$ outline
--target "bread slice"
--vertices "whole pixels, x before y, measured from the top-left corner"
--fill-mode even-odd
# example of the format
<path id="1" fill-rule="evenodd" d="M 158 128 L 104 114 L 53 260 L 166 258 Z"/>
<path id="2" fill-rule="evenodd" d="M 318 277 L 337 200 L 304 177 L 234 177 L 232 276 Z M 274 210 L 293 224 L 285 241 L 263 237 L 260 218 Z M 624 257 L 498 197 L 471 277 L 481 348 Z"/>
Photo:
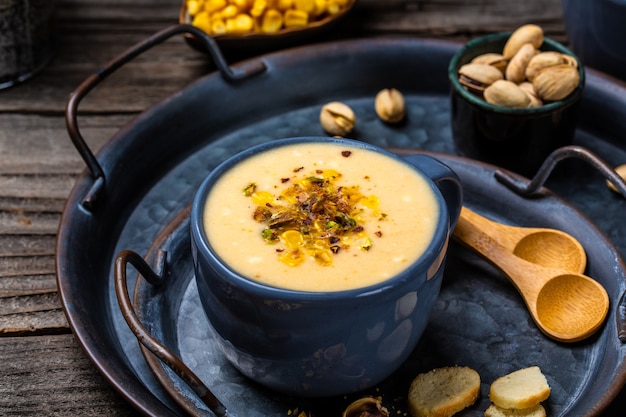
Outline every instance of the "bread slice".
<path id="1" fill-rule="evenodd" d="M 506 409 L 499 407 L 495 404 L 491 404 L 484 413 L 484 417 L 546 417 L 546 411 L 544 407 L 540 404 L 530 408 L 522 409 Z"/>
<path id="2" fill-rule="evenodd" d="M 491 401 L 496 405 L 505 409 L 527 409 L 535 406 L 549 397 L 551 390 L 545 377 L 538 366 L 533 366 L 521 369 L 496 379 L 491 385 L 489 395 Z"/>
<path id="3" fill-rule="evenodd" d="M 426 373 L 420 374 L 413 380 L 409 388 L 408 397 L 408 407 L 412 417 L 449 417 L 471 405 L 476 401 L 480 392 L 480 375 L 470 367 L 453 366 L 434 369 Z"/>

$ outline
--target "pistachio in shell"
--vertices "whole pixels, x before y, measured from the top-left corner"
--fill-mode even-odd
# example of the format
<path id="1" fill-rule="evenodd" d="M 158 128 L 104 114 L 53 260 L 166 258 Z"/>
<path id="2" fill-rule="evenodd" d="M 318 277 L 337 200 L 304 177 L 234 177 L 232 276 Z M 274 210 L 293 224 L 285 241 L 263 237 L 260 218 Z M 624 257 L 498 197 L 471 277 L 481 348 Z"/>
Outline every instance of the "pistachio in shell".
<path id="1" fill-rule="evenodd" d="M 548 51 L 544 52 L 541 52 L 531 58 L 526 68 L 525 75 L 528 80 L 532 82 L 537 73 L 542 69 L 551 66 L 563 64 L 568 64 L 567 55 L 554 51 Z"/>
<path id="2" fill-rule="evenodd" d="M 530 61 L 537 54 L 537 50 L 532 43 L 524 43 L 510 61 L 505 72 L 505 78 L 508 80 L 518 84 L 524 81 L 526 77 L 526 69 Z"/>
<path id="3" fill-rule="evenodd" d="M 339 101 L 336 101 L 325 104 L 320 111 L 320 123 L 325 131 L 330 134 L 336 136 L 344 136 L 350 133 L 354 128 L 356 121 L 356 117 L 353 110 L 347 105 Z"/>
<path id="4" fill-rule="evenodd" d="M 558 65 L 547 67 L 539 71 L 534 78 L 533 83 L 538 95 L 541 100 L 550 102 L 564 99 L 572 93 L 578 85 L 580 81 L 580 77 L 577 68 L 567 64 Z"/>
<path id="5" fill-rule="evenodd" d="M 508 39 L 503 49 L 502 54 L 506 60 L 512 59 L 522 46 L 527 43 L 531 43 L 535 49 L 539 49 L 543 43 L 544 37 L 543 29 L 540 26 L 532 24 L 528 24 L 521 26 L 514 31 Z"/>
<path id="6" fill-rule="evenodd" d="M 530 104 L 530 99 L 526 93 L 520 89 L 519 85 L 507 80 L 498 80 L 484 90 L 484 98 L 488 103 L 505 107 L 514 108 L 527 108 Z"/>
<path id="7" fill-rule="evenodd" d="M 485 64 L 490 65 L 495 67 L 499 70 L 504 74 L 505 70 L 507 66 L 508 62 L 503 56 L 503 55 L 499 53 L 495 53 L 489 52 L 491 53 L 485 53 L 477 56 L 472 59 L 470 63 Z"/>
<path id="8" fill-rule="evenodd" d="M 371 397 L 363 397 L 351 403 L 343 412 L 342 417 L 389 417 L 389 411 L 384 407 L 379 399 Z"/>
<path id="9" fill-rule="evenodd" d="M 403 94 L 395 88 L 385 89 L 378 92 L 375 98 L 375 110 L 380 119 L 388 123 L 397 123 L 403 120 L 405 116 L 405 102 Z"/>
<path id="10" fill-rule="evenodd" d="M 470 63 L 464 65 L 459 68 L 459 82 L 474 92 L 481 92 L 495 81 L 503 79 L 503 74 L 495 67 L 491 65 L 479 63 Z"/>
<path id="11" fill-rule="evenodd" d="M 534 85 L 530 82 L 526 81 L 519 84 L 519 88 L 527 94 L 530 99 L 530 103 L 529 107 L 538 107 L 543 105 L 543 102 L 538 98 Z"/>

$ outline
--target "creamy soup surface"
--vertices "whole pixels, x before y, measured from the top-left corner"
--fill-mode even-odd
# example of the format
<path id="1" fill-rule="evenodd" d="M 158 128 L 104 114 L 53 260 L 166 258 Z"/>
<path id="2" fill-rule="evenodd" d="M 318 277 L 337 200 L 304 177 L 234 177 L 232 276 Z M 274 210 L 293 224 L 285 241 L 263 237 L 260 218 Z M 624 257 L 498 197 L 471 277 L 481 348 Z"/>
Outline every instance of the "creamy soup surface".
<path id="1" fill-rule="evenodd" d="M 273 286 L 304 291 L 327 292 L 365 287 L 388 279 L 406 268 L 423 254 L 434 234 L 439 214 L 438 202 L 428 182 L 418 173 L 405 164 L 373 151 L 337 144 L 308 143 L 282 146 L 248 158 L 224 174 L 209 193 L 204 212 L 204 226 L 209 241 L 219 257 L 235 271 L 251 279 Z"/>

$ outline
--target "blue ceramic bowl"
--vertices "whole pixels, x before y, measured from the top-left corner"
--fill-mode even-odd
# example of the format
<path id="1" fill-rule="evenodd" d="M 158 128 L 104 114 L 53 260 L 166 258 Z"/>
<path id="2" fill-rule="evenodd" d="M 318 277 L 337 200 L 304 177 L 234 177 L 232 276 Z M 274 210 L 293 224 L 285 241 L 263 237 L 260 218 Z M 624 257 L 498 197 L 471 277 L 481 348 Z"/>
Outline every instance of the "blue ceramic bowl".
<path id="1" fill-rule="evenodd" d="M 580 82 L 576 89 L 565 99 L 549 103 L 539 107 L 521 109 L 517 108 L 508 108 L 491 104 L 467 90 L 458 80 L 458 71 L 461 66 L 468 63 L 476 56 L 490 52 L 501 52 L 511 33 L 496 33 L 477 38 L 467 43 L 454 55 L 449 64 L 448 73 L 451 89 L 451 124 L 454 141 L 458 151 L 462 155 L 508 169 L 527 176 L 532 176 L 551 152 L 558 148 L 572 143 L 576 127 L 578 107 L 585 83 L 585 75 L 583 65 L 574 54 L 558 42 L 545 38 L 540 50 L 545 51 L 556 51 L 574 56 L 577 60 L 580 78 Z"/>
<path id="2" fill-rule="evenodd" d="M 446 165 L 426 155 L 414 155 L 406 159 L 362 142 L 325 137 L 287 139 L 270 142 L 251 148 L 227 160 L 215 169 L 203 182 L 194 199 L 191 216 L 192 255 L 201 302 L 223 352 L 233 365 L 250 378 L 270 388 L 287 394 L 310 397 L 335 396 L 362 390 L 378 383 L 400 367 L 420 339 L 440 290 L 449 238 L 460 212 L 462 193 L 458 177 Z M 202 216 L 209 191 L 218 178 L 242 160 L 277 146 L 311 141 L 332 142 L 354 147 L 376 150 L 411 166 L 430 180 L 439 204 L 439 217 L 435 235 L 423 256 L 401 273 L 384 282 L 364 288 L 335 292 L 308 292 L 288 290 L 265 285 L 240 275 L 222 261 L 212 248 L 203 227 Z"/>
<path id="3" fill-rule="evenodd" d="M 585 65 L 595 68 L 626 81 L 626 0 L 562 0 L 563 14 L 566 30 L 571 47 Z"/>

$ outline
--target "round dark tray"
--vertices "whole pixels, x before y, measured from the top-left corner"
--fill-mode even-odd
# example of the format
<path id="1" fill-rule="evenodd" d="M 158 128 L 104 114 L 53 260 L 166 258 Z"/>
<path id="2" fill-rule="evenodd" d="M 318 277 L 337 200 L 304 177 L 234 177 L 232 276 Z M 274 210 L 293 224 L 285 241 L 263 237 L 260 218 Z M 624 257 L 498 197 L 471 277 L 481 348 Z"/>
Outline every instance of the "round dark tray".
<path id="1" fill-rule="evenodd" d="M 283 137 L 322 135 L 317 116 L 321 105 L 330 100 L 342 100 L 354 107 L 358 120 L 354 137 L 380 146 L 421 149 L 448 154 L 456 153 L 450 136 L 447 65 L 459 45 L 447 42 L 411 39 L 370 39 L 305 47 L 269 55 L 244 63 L 241 68 L 263 65 L 265 70 L 242 81 L 227 81 L 220 73 L 211 74 L 144 113 L 122 130 L 97 154 L 102 176 L 87 172 L 79 179 L 68 200 L 60 226 L 57 245 L 57 275 L 60 294 L 70 325 L 93 363 L 128 401 L 148 416 L 180 415 L 185 412 L 158 383 L 121 315 L 113 287 L 113 265 L 116 254 L 127 248 L 145 255 L 158 235 L 191 201 L 197 186 L 211 169 L 228 156 L 255 143 Z M 549 376 L 557 370 L 567 371 L 568 356 L 585 365 L 571 375 L 576 392 L 568 392 L 570 400 L 559 402 L 553 410 L 556 416 L 598 415 L 617 396 L 626 379 L 625 348 L 618 338 L 616 320 L 626 284 L 621 253 L 626 253 L 626 224 L 623 219 L 626 202 L 604 186 L 602 177 L 592 168 L 574 159 L 558 166 L 546 185 L 569 203 L 549 204 L 555 197 L 544 192 L 529 199 L 521 198 L 505 187 L 494 188 L 479 181 L 467 196 L 467 206 L 481 208 L 505 221 L 525 225 L 558 227 L 576 236 L 590 253 L 587 273 L 606 285 L 612 305 L 606 325 L 596 337 L 575 345 L 559 345 L 537 334 L 533 346 L 518 345 L 516 340 L 502 339 L 499 344 L 501 369 L 513 363 L 507 355 L 529 364 L 540 362 L 547 346 L 567 353 L 559 362 L 547 366 Z M 590 71 L 575 143 L 588 147 L 612 165 L 626 162 L 626 151 L 619 135 L 626 130 L 626 87 Z M 407 97 L 408 118 L 401 126 L 388 126 L 377 120 L 372 101 L 378 89 L 396 87 Z M 478 333 L 474 344 L 459 346 L 480 356 L 493 347 L 483 335 Z M 471 266 L 476 273 L 484 268 L 473 260 L 460 270 L 452 262 L 447 275 L 467 274 Z M 473 315 L 459 303 L 458 325 L 470 330 Z M 496 276 L 471 281 L 479 292 L 483 285 L 507 286 L 501 279 Z M 493 168 L 469 161 L 483 175 L 493 172 Z M 466 292 L 470 282 L 449 279 L 448 285 L 457 285 Z M 445 364 L 454 364 L 459 358 L 448 357 Z M 436 345 L 427 333 L 423 341 Z M 494 374 L 496 370 L 484 374 L 485 382 Z M 446 339 L 437 343 L 454 344 L 454 339 Z M 428 366 L 444 365 L 444 361 L 432 362 Z M 592 225 L 585 216 L 592 218 L 599 229 Z M 460 260 L 466 255 L 455 249 Z M 512 304 L 520 301 L 512 296 Z M 453 326 L 447 322 L 438 326 Z"/>

